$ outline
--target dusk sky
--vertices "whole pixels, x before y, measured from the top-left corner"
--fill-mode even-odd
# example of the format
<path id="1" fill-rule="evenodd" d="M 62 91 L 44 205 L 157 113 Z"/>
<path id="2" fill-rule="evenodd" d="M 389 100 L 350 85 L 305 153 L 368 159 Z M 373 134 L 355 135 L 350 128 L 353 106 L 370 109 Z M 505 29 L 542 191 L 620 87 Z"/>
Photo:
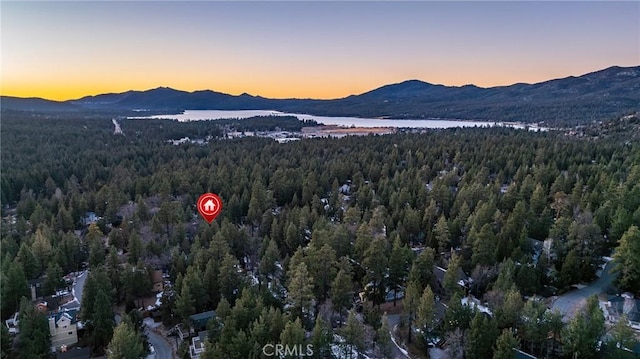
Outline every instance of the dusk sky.
<path id="1" fill-rule="evenodd" d="M 412 79 L 448 85 L 473 84 L 486 87 L 524 82 L 533 83 L 555 78 L 580 75 L 612 66 L 640 66 L 640 2 L 318 2 L 13 2 L 1 1 L 1 94 L 5 95 L 63 100 L 101 93 L 148 89 L 163 86 L 189 91 L 207 89 L 234 94 L 245 92 L 266 97 L 335 98 L 361 93 L 386 84 Z"/>

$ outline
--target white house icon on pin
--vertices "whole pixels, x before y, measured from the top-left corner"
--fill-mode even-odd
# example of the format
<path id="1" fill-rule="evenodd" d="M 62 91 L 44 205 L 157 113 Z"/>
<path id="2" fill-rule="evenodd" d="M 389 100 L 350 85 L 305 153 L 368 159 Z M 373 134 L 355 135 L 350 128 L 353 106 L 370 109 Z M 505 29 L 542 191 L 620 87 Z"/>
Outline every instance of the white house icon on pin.
<path id="1" fill-rule="evenodd" d="M 205 211 L 208 212 L 214 212 L 215 210 L 215 204 L 210 198 L 206 203 L 205 201 L 204 207 L 203 205 Z"/>

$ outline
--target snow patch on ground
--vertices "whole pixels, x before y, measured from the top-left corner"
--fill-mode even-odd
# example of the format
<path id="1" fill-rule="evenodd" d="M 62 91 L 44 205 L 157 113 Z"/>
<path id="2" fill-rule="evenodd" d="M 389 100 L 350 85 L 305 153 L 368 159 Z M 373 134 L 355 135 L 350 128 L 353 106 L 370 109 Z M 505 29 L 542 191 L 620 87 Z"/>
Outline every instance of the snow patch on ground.
<path id="1" fill-rule="evenodd" d="M 481 304 L 480 300 L 472 296 L 471 296 L 460 299 L 463 305 L 467 305 L 480 311 L 484 313 L 486 313 L 492 316 L 493 314 L 489 308 L 488 307 Z"/>
<path id="2" fill-rule="evenodd" d="M 408 351 L 403 348 L 397 343 L 393 334 L 389 336 L 390 337 L 393 343 L 403 355 L 408 358 Z M 397 328 L 397 325 L 396 326 Z M 394 329 L 395 331 L 395 328 Z"/>

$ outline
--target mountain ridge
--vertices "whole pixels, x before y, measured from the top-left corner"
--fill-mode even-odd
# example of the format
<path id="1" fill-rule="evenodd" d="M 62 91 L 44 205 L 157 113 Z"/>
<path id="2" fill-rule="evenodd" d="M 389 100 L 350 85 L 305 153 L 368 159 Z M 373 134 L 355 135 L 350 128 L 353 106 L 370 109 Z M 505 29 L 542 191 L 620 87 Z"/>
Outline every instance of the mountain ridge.
<path id="1" fill-rule="evenodd" d="M 384 85 L 363 93 L 335 99 L 273 99 L 248 94 L 232 95 L 212 90 L 183 91 L 167 87 L 160 87 L 142 91 L 132 90 L 120 93 L 99 94 L 66 101 L 52 101 L 44 99 L 2 96 L 1 108 L 22 111 L 37 111 L 42 108 L 48 111 L 91 111 L 136 110 L 143 109 L 155 111 L 211 110 L 272 110 L 330 116 L 378 117 L 403 119 L 448 118 L 501 121 L 561 123 L 572 122 L 576 124 L 609 118 L 622 114 L 640 110 L 640 66 L 626 67 L 613 66 L 582 75 L 559 78 L 531 84 L 523 83 L 485 88 L 474 85 L 452 86 L 431 83 L 415 79 Z"/>

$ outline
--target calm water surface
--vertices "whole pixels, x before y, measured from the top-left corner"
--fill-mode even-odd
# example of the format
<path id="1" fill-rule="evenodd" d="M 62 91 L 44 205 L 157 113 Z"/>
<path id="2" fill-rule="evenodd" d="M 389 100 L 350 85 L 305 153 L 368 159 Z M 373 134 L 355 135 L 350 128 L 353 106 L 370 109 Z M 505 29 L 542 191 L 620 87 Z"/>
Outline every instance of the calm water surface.
<path id="1" fill-rule="evenodd" d="M 385 127 L 408 128 L 431 128 L 435 129 L 440 128 L 467 127 L 485 127 L 499 125 L 517 128 L 524 128 L 524 124 L 508 123 L 503 123 L 479 121 L 443 120 L 438 119 L 428 120 L 419 119 L 413 120 L 398 120 L 367 118 L 318 116 L 305 114 L 283 113 L 283 112 L 263 110 L 243 110 L 237 111 L 215 110 L 186 110 L 184 113 L 171 115 L 158 115 L 139 118 L 170 119 L 174 119 L 183 122 L 189 121 L 212 120 L 234 118 L 247 118 L 257 116 L 267 116 L 271 115 L 284 116 L 295 116 L 302 120 L 314 120 L 320 124 L 329 125 L 365 127 Z M 534 126 L 531 126 L 532 129 L 538 129 Z"/>

